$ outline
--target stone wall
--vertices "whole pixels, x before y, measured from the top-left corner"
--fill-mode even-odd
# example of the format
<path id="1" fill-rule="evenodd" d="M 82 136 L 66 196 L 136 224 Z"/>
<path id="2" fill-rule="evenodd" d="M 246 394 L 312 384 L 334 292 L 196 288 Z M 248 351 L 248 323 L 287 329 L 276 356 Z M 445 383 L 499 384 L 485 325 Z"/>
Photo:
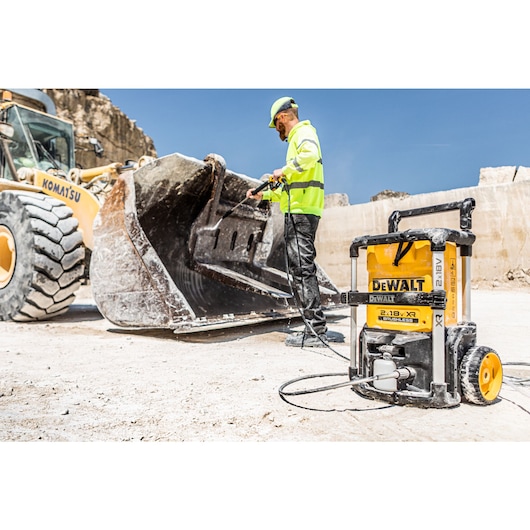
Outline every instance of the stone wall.
<path id="1" fill-rule="evenodd" d="M 358 236 L 388 233 L 388 218 L 394 210 L 402 210 L 458 201 L 471 197 L 475 199 L 476 205 L 472 219 L 472 231 L 476 236 L 471 264 L 473 287 L 491 287 L 500 286 L 526 287 L 530 286 L 530 180 L 527 176 L 530 172 L 523 168 L 508 171 L 504 168 L 487 168 L 481 171 L 481 178 L 478 186 L 418 195 L 402 198 L 393 198 L 363 204 L 325 208 L 317 237 L 317 260 L 338 287 L 349 290 L 351 283 L 351 262 L 349 254 L 351 240 Z M 459 211 L 435 214 L 424 217 L 406 218 L 400 222 L 399 229 L 436 227 L 459 228 Z M 360 252 L 359 266 L 359 289 L 366 289 L 364 252 Z"/>

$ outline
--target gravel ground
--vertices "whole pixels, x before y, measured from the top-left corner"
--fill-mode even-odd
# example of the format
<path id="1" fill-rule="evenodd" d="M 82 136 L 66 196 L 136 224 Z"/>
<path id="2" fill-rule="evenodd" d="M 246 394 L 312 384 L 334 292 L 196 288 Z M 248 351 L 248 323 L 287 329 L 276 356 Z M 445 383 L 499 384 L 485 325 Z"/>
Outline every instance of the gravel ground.
<path id="1" fill-rule="evenodd" d="M 336 506 L 332 513 L 343 512 L 355 498 L 355 478 L 365 487 L 381 491 L 381 484 L 394 490 L 394 504 L 398 486 L 420 481 L 439 483 L 443 476 L 456 491 L 469 480 L 479 485 L 477 493 L 503 479 L 505 492 L 511 483 L 508 472 L 528 465 L 524 451 L 530 438 L 530 387 L 517 382 L 529 376 L 530 350 L 527 337 L 530 318 L 530 291 L 480 290 L 472 291 L 472 315 L 478 327 L 478 343 L 496 349 L 504 365 L 505 379 L 498 402 L 489 406 L 463 405 L 445 410 L 392 406 L 360 397 L 348 387 L 282 399 L 278 390 L 284 383 L 303 376 L 316 376 L 302 386 L 321 386 L 346 381 L 349 349 L 349 309 L 328 313 L 331 330 L 345 334 L 345 343 L 332 343 L 333 350 L 289 348 L 283 344 L 287 331 L 300 328 L 300 322 L 278 323 L 246 328 L 178 336 L 166 331 L 139 331 L 118 329 L 101 316 L 91 298 L 89 288 L 84 288 L 79 299 L 65 315 L 53 321 L 27 324 L 0 322 L 0 442 L 8 472 L 4 473 L 3 498 L 15 500 L 17 522 L 29 496 L 39 499 L 32 504 L 49 516 L 61 490 L 70 507 L 87 512 L 83 499 L 95 495 L 98 503 L 117 513 L 114 525 L 101 524 L 101 512 L 92 512 L 76 525 L 68 518 L 64 528 L 175 527 L 152 514 L 139 517 L 123 506 L 146 501 L 150 491 L 157 491 L 155 505 L 164 516 L 178 494 L 190 502 L 178 514 L 193 514 L 198 523 L 184 528 L 205 528 L 207 517 L 229 521 L 233 499 L 221 502 L 217 496 L 230 491 L 245 497 L 249 511 L 264 510 L 262 500 L 274 495 L 257 523 L 248 521 L 241 528 L 268 528 L 289 522 L 293 527 L 320 528 L 331 517 L 314 518 L 305 510 L 292 510 L 318 494 Z M 58 444 L 42 442 L 189 442 L 176 444 Z M 426 503 L 440 495 L 433 486 L 416 492 Z M 522 444 L 455 444 L 451 442 L 527 442 Z M 511 504 L 525 490 L 520 488 L 509 494 Z M 433 444 L 395 444 L 387 442 L 445 442 Z M 505 525 L 507 514 L 503 510 L 498 522 Z M 212 503 L 212 510 L 203 510 L 204 501 Z M 61 477 L 51 490 L 46 485 Z M 297 486 L 286 491 L 283 482 Z M 36 528 L 16 523 L 15 528 Z M 488 515 L 488 525 L 498 516 Z M 319 377 L 333 372 L 334 377 Z"/>
<path id="2" fill-rule="evenodd" d="M 300 328 L 300 322 L 268 324 L 254 327 L 176 336 L 168 331 L 139 331 L 118 329 L 103 318 L 90 298 L 85 293 L 61 318 L 48 322 L 21 324 L 0 321 L 3 360 L 0 373 L 0 441 L 198 441 L 202 442 L 225 441 L 342 441 L 530 441 L 530 387 L 512 384 L 505 378 L 500 402 L 485 407 L 463 404 L 456 408 L 443 410 L 393 406 L 359 397 L 348 387 L 288 398 L 289 403 L 281 399 L 278 390 L 284 383 L 303 376 L 318 375 L 314 380 L 287 387 L 288 391 L 346 381 L 349 351 L 349 309 L 329 313 L 330 329 L 345 334 L 345 343 L 331 343 L 333 350 L 309 348 L 289 348 L 283 344 L 287 331 Z M 530 292 L 473 291 L 472 313 L 478 327 L 478 344 L 495 348 L 503 363 L 530 362 L 530 351 L 525 347 L 530 313 Z M 505 364 L 505 376 L 528 377 L 529 367 Z M 328 373 L 339 374 L 333 377 L 319 377 Z"/>

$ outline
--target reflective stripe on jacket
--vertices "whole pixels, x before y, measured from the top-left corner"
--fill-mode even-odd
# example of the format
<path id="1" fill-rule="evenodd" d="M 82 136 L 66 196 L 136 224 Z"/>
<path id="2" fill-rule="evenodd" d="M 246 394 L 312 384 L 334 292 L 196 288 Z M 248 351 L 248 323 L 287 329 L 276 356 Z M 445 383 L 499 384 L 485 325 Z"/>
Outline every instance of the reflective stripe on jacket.
<path id="1" fill-rule="evenodd" d="M 263 193 L 263 199 L 280 202 L 280 208 L 282 212 L 312 214 L 321 217 L 324 206 L 324 175 L 320 145 L 316 130 L 311 124 L 309 119 L 296 124 L 288 135 L 288 146 L 285 165 L 282 169 L 285 179 L 285 183 L 282 187 L 275 190 L 268 190 Z"/>

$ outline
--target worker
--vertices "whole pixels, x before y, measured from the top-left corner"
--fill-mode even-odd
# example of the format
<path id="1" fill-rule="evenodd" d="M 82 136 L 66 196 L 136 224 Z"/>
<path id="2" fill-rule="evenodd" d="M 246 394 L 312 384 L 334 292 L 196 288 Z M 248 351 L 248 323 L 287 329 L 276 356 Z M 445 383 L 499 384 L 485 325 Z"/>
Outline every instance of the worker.
<path id="1" fill-rule="evenodd" d="M 269 128 L 276 128 L 281 140 L 288 142 L 285 166 L 273 171 L 271 180 L 278 185 L 254 195 L 254 189 L 247 190 L 247 198 L 279 202 L 281 211 L 284 215 L 284 233 L 289 270 L 293 279 L 294 295 L 305 322 L 304 332 L 291 334 L 286 339 L 286 345 L 298 347 L 308 346 L 317 347 L 325 347 L 328 343 L 326 319 L 321 306 L 319 286 L 316 274 L 316 263 L 315 237 L 324 206 L 324 176 L 321 151 L 316 129 L 311 124 L 309 120 L 300 121 L 298 115 L 298 106 L 292 97 L 282 97 L 275 101 L 271 107 Z"/>

